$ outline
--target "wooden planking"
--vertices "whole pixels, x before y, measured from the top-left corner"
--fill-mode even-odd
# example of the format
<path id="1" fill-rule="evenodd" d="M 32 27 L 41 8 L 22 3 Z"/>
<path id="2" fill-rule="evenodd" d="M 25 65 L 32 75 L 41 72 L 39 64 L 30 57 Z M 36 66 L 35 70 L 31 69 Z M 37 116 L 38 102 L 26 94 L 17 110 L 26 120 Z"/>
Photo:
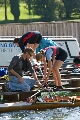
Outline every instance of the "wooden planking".
<path id="1" fill-rule="evenodd" d="M 4 24 L 0 25 L 0 36 L 20 36 L 29 31 L 33 30 L 37 30 L 41 32 L 43 36 L 72 36 L 78 39 L 79 44 L 80 42 L 80 22 L 70 22 L 62 21 L 60 22 L 43 22 L 27 23 L 20 23 Z"/>
<path id="2" fill-rule="evenodd" d="M 22 94 L 22 93 L 26 94 L 30 93 L 28 94 L 33 94 L 37 92 L 37 90 L 32 90 L 28 92 L 20 92 L 22 91 L 14 92 L 0 92 L 0 95 L 9 95 L 18 94 Z"/>
<path id="3" fill-rule="evenodd" d="M 39 91 L 37 90 L 32 90 L 28 92 L 20 92 L 22 91 L 18 92 L 0 92 L 0 95 L 10 95 L 21 94 L 22 95 L 23 94 L 27 96 L 29 93 L 29 96 L 36 93 L 37 92 Z M 76 90 L 80 90 L 80 87 L 69 87 L 65 88 L 60 90 L 61 89 L 57 90 L 55 88 L 55 91 L 69 91 Z M 42 90 L 44 91 L 40 90 L 43 92 L 49 92 L 49 90 L 47 89 Z M 52 93 L 52 90 L 51 91 Z M 53 91 L 54 93 L 54 90 Z"/>
<path id="4" fill-rule="evenodd" d="M 67 33 L 66 35 L 67 29 L 66 24 L 67 23 L 63 22 L 63 36 L 67 36 Z"/>
<path id="5" fill-rule="evenodd" d="M 4 101 L 8 100 L 6 101 L 25 101 L 27 97 L 29 97 L 33 95 L 39 91 L 35 90 L 34 91 L 24 92 L 0 92 L 0 95 L 4 96 L 3 97 L 2 101 L 3 100 Z M 73 87 L 71 88 L 65 88 L 61 90 L 57 90 L 58 91 L 69 91 L 76 92 L 80 92 L 80 87 Z M 42 91 L 42 90 L 40 91 L 44 92 L 48 92 L 50 91 L 46 89 Z M 40 93 L 36 95 L 40 96 L 42 94 Z M 54 88 L 53 92 L 56 92 L 56 88 L 55 90 Z M 52 93 L 52 90 L 51 91 Z"/>
<path id="6" fill-rule="evenodd" d="M 77 32 L 76 39 L 77 37 L 79 44 L 80 42 L 80 38 L 79 40 L 80 36 L 80 22 L 78 22 L 77 25 Z"/>
<path id="7" fill-rule="evenodd" d="M 60 32 L 59 36 L 63 36 L 63 31 L 64 31 L 63 27 L 63 23 L 60 23 L 59 26 L 59 32 Z"/>
<path id="8" fill-rule="evenodd" d="M 20 92 L 22 91 L 18 92 L 9 92 L 3 91 L 5 92 L 0 92 L 0 96 L 4 96 L 2 98 L 3 101 L 7 101 L 5 100 L 10 101 L 25 101 L 27 97 L 29 97 L 37 92 L 37 90 L 32 90 L 28 92 Z"/>
<path id="9" fill-rule="evenodd" d="M 32 90 L 28 92 L 20 92 L 22 91 L 18 92 L 8 92 L 6 91 L 0 92 L 0 96 L 1 94 L 3 96 L 3 100 L 13 101 L 11 100 L 16 101 L 25 101 L 27 97 L 29 97 L 37 92 L 36 88 L 35 90 Z M 69 91 L 76 92 L 80 92 L 80 87 L 76 86 L 74 86 L 71 88 L 72 87 L 66 88 L 62 89 L 64 90 L 58 90 L 61 91 Z M 46 89 L 42 92 L 48 92 L 48 90 Z M 53 90 L 54 93 L 56 90 Z M 72 80 L 74 80 L 73 78 Z M 52 80 L 51 82 L 53 82 Z M 77 81 L 77 78 L 76 79 Z M 50 82 L 50 81 L 49 80 L 49 82 Z M 51 85 L 52 85 L 52 84 L 51 83 Z M 52 91 L 52 90 L 51 89 L 51 91 Z M 13 99 L 12 100 L 12 98 L 13 98 Z"/>
<path id="10" fill-rule="evenodd" d="M 76 79 L 76 78 L 79 79 L 80 77 L 80 73 L 69 73 L 67 74 L 61 74 L 61 79 L 65 79 L 65 80 L 73 78 Z M 3 82 L 7 81 L 2 77 L 0 79 L 0 83 Z M 38 79 L 41 80 L 42 79 L 42 75 L 37 75 Z M 52 73 L 49 78 L 49 80 L 53 80 L 53 78 Z M 29 75 L 28 76 L 33 76 L 31 74 Z M 26 73 L 24 76 L 27 76 L 27 75 Z"/>

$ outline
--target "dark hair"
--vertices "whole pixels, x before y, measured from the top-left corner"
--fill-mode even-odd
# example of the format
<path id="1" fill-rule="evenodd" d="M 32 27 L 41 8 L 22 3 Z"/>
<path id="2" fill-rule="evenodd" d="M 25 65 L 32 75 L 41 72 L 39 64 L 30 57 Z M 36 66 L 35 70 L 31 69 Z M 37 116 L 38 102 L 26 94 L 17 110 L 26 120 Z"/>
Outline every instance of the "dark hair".
<path id="1" fill-rule="evenodd" d="M 34 53 L 34 50 L 30 47 L 29 49 L 27 46 L 26 50 L 25 48 L 23 53 L 25 54 L 26 52 L 30 53 Z"/>
<path id="2" fill-rule="evenodd" d="M 13 44 L 14 43 L 18 43 L 18 42 L 20 38 L 14 38 Z"/>

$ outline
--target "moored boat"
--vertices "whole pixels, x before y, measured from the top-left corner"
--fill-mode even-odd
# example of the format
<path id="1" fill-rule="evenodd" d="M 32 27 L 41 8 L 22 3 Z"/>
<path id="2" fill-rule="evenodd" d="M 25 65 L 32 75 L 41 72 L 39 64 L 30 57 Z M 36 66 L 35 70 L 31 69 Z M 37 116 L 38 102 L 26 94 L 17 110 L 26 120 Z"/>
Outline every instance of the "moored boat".
<path id="1" fill-rule="evenodd" d="M 0 103 L 0 112 L 8 112 L 22 110 L 34 110 L 47 109 L 51 109 L 63 107 L 76 107 L 80 106 L 80 96 L 77 96 L 78 99 L 73 102 L 71 101 L 61 101 L 47 102 L 37 102 L 32 104 L 27 102 L 20 101 L 18 102 L 4 103 Z"/>

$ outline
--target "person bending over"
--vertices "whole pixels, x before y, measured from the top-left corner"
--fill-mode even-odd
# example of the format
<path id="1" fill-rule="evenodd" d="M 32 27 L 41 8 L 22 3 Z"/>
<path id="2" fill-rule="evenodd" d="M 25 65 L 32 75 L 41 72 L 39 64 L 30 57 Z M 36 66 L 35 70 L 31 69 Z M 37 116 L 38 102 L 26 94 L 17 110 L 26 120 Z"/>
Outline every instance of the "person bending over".
<path id="1" fill-rule="evenodd" d="M 10 79 L 9 82 L 6 83 L 5 86 L 8 91 L 30 91 L 31 88 L 36 84 L 40 87 L 42 87 L 42 85 L 38 80 L 37 76 L 33 68 L 32 68 L 30 60 L 29 60 L 31 56 L 33 56 L 34 51 L 33 50 L 32 48 L 26 48 L 22 54 L 17 55 L 13 57 L 11 61 L 9 66 L 8 67 L 8 74 Z M 33 77 L 32 79 L 30 76 L 23 76 L 23 71 L 28 71 L 28 70 L 30 71 Z"/>
<path id="2" fill-rule="evenodd" d="M 25 47 L 30 47 L 35 51 L 37 47 L 38 47 L 41 40 L 42 40 L 42 36 L 40 32 L 38 31 L 30 31 L 26 33 L 21 37 L 19 38 L 15 38 L 13 42 L 13 43 L 21 48 L 22 52 L 24 51 Z M 34 52 L 34 56 L 35 58 L 35 54 Z"/>
<path id="3" fill-rule="evenodd" d="M 63 87 L 61 83 L 61 76 L 59 70 L 59 69 L 67 58 L 67 56 L 68 56 L 66 51 L 62 48 L 57 46 L 52 46 L 48 47 L 43 50 L 44 49 L 40 50 L 41 51 L 37 53 L 36 56 L 36 60 L 39 61 L 43 61 L 44 63 L 44 79 L 43 77 L 44 81 L 44 84 L 47 82 L 51 73 L 52 70 L 53 76 L 55 81 L 56 89 L 63 89 Z M 49 66 L 48 74 L 47 71 L 47 62 L 45 61 L 48 61 L 48 68 Z M 45 74 L 47 73 L 47 75 Z"/>

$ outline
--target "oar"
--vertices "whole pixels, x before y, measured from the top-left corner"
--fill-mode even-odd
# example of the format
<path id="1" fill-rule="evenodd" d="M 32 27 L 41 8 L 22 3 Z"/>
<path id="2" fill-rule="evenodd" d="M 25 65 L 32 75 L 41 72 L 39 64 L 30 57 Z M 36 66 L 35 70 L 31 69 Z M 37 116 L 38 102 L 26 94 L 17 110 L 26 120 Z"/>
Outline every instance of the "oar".
<path id="1" fill-rule="evenodd" d="M 47 82 L 45 85 L 45 86 L 49 93 L 49 96 L 52 100 L 52 96 L 50 92 L 50 91 L 54 92 L 53 91 L 49 86 Z"/>
<path id="2" fill-rule="evenodd" d="M 43 90 L 38 90 L 38 92 L 27 98 L 27 102 L 31 103 L 35 103 L 37 100 L 37 98 L 36 98 L 40 93 L 41 95 L 41 92 L 45 91 Z"/>
<path id="3" fill-rule="evenodd" d="M 39 95 L 41 92 L 47 92 L 45 91 L 51 92 L 46 88 L 45 90 L 45 88 L 42 90 L 38 90 L 38 92 L 29 97 L 32 98 Z"/>
<path id="4" fill-rule="evenodd" d="M 38 90 L 38 92 L 29 97 L 32 98 L 41 93 L 43 90 Z"/>
<path id="5" fill-rule="evenodd" d="M 50 89 L 49 91 L 47 87 L 45 90 L 45 88 L 41 90 L 37 90 L 39 91 L 37 92 L 31 96 L 29 97 L 29 101 L 30 100 L 38 96 L 40 96 L 38 95 L 42 93 L 40 92 L 43 92 L 48 91 L 51 97 L 52 97 L 50 93 Z"/>

